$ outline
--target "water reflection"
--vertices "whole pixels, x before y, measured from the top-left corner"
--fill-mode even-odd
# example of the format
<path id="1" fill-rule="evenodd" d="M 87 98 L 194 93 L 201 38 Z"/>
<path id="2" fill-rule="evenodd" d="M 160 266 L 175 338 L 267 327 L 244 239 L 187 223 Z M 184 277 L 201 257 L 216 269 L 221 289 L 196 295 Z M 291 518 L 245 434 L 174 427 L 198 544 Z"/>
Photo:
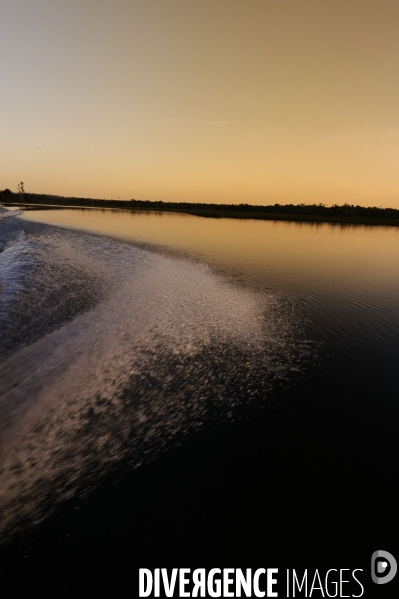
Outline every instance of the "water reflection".
<path id="1" fill-rule="evenodd" d="M 126 240 L 166 246 L 199 255 L 208 262 L 221 265 L 232 273 L 243 277 L 249 282 L 264 282 L 266 277 L 270 285 L 291 289 L 309 285 L 350 287 L 367 285 L 376 283 L 397 285 L 397 258 L 399 246 L 399 230 L 395 228 L 345 225 L 335 225 L 328 223 L 310 223 L 204 218 L 183 214 L 161 212 L 127 211 L 108 209 L 58 209 L 54 210 L 38 210 L 26 212 L 24 218 L 32 220 L 94 232 Z"/>
<path id="2" fill-rule="evenodd" d="M 347 369 L 346 384 L 352 387 L 355 394 L 359 380 L 367 382 L 370 395 L 376 392 L 376 380 L 383 380 L 388 393 L 392 397 L 396 396 L 396 373 L 392 365 L 395 361 L 394 348 L 399 344 L 399 279 L 397 265 L 399 250 L 399 229 L 387 227 L 347 226 L 322 223 L 313 223 L 201 218 L 184 214 L 161 212 L 125 211 L 109 209 L 58 209 L 27 211 L 22 218 L 98 233 L 135 243 L 168 247 L 197 257 L 245 285 L 262 290 L 272 289 L 302 303 L 308 315 L 308 335 L 328 348 L 328 369 L 332 363 L 336 369 L 336 376 L 342 376 Z"/>

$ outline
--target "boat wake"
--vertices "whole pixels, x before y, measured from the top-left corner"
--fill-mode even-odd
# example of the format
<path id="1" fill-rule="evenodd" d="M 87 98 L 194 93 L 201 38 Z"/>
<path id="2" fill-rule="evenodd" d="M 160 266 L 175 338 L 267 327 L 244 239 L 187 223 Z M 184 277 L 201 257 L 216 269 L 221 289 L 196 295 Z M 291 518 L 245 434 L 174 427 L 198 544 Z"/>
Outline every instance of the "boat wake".
<path id="1" fill-rule="evenodd" d="M 296 346 L 297 323 L 295 314 L 275 296 L 248 291 L 212 274 L 207 266 L 151 252 L 114 240 L 9 218 L 0 224 L 3 242 L 0 252 L 0 279 L 4 286 L 0 298 L 0 357 L 0 524 L 3 542 L 39 522 L 60 503 L 73 496 L 85 497 L 112 468 L 131 470 L 199 428 L 210 418 L 230 419 L 248 402 L 268 400 L 274 386 L 302 362 Z"/>
<path id="2" fill-rule="evenodd" d="M 18 216 L 22 214 L 23 210 L 9 210 L 2 206 L 0 206 L 0 220 L 1 220 L 8 217 L 13 217 Z"/>

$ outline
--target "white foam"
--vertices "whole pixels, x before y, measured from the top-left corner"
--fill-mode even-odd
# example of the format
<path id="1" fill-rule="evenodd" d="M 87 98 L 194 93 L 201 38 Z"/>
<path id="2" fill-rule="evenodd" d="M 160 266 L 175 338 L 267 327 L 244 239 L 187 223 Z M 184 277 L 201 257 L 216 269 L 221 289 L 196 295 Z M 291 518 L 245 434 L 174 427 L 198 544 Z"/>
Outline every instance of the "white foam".
<path id="1" fill-rule="evenodd" d="M 49 272 L 54 273 L 44 289 L 56 290 L 70 276 L 69 293 L 73 293 L 73 276 L 86 277 L 89 284 L 102 290 L 96 305 L 43 337 L 14 351 L 0 367 L 0 447 L 1 451 L 0 500 L 3 530 L 14 531 L 21 519 L 38 522 L 51 507 L 74 494 L 88 491 L 109 467 L 123 460 L 132 468 L 155 456 L 173 438 L 201 425 L 210 402 L 230 414 L 239 395 L 250 395 L 251 377 L 261 369 L 262 374 L 253 393 L 259 395 L 273 379 L 290 366 L 289 323 L 276 311 L 276 299 L 240 289 L 213 275 L 206 266 L 151 253 L 117 242 L 88 235 L 60 231 L 35 239 L 20 238 L 10 251 L 21 256 L 25 250 L 33 261 L 32 268 L 20 271 L 9 291 L 14 300 L 31 288 L 41 289 Z M 33 292 L 32 303 L 39 300 Z"/>
<path id="2" fill-rule="evenodd" d="M 21 215 L 23 212 L 23 210 L 9 210 L 4 207 L 0 206 L 0 220 L 9 217 L 13 217 Z"/>

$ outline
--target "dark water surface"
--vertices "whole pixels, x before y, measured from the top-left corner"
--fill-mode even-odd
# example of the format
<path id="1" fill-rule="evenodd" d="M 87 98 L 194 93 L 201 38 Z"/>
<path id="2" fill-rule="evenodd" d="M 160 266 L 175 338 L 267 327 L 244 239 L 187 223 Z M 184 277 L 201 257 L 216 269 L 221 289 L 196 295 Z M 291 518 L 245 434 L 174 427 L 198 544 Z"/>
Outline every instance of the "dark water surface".
<path id="1" fill-rule="evenodd" d="M 395 581 L 374 591 L 369 574 L 371 553 L 381 548 L 399 557 L 399 485 L 397 472 L 399 416 L 398 350 L 399 342 L 399 231 L 392 228 L 208 219 L 176 214 L 87 209 L 27 211 L 22 218 L 0 220 L 0 278 L 3 283 L 0 318 L 3 368 L 0 377 L 3 458 L 2 489 L 4 544 L 2 562 L 5 597 L 72 596 L 78 586 L 85 597 L 98 596 L 107 588 L 116 597 L 138 597 L 138 567 L 362 568 L 366 597 L 393 597 Z"/>

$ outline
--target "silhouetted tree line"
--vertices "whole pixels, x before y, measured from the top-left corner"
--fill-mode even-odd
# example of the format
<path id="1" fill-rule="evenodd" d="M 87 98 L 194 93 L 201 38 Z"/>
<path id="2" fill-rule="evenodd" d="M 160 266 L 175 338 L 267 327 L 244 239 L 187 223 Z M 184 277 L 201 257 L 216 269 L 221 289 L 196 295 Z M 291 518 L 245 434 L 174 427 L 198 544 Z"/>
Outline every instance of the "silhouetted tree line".
<path id="1" fill-rule="evenodd" d="M 37 204 L 84 207 L 113 208 L 149 210 L 174 211 L 214 214 L 221 213 L 249 213 L 255 215 L 290 215 L 324 217 L 349 217 L 381 219 L 399 219 L 399 209 L 375 207 L 365 207 L 347 204 L 328 206 L 324 204 L 296 204 L 252 205 L 244 203 L 240 204 L 218 204 L 179 202 L 147 201 L 132 199 L 127 201 L 123 200 L 103 200 L 87 198 L 66 197 L 43 194 L 25 193 L 23 195 L 25 204 Z M 19 193 L 13 193 L 8 188 L 0 192 L 0 201 L 4 203 L 19 203 Z"/>

